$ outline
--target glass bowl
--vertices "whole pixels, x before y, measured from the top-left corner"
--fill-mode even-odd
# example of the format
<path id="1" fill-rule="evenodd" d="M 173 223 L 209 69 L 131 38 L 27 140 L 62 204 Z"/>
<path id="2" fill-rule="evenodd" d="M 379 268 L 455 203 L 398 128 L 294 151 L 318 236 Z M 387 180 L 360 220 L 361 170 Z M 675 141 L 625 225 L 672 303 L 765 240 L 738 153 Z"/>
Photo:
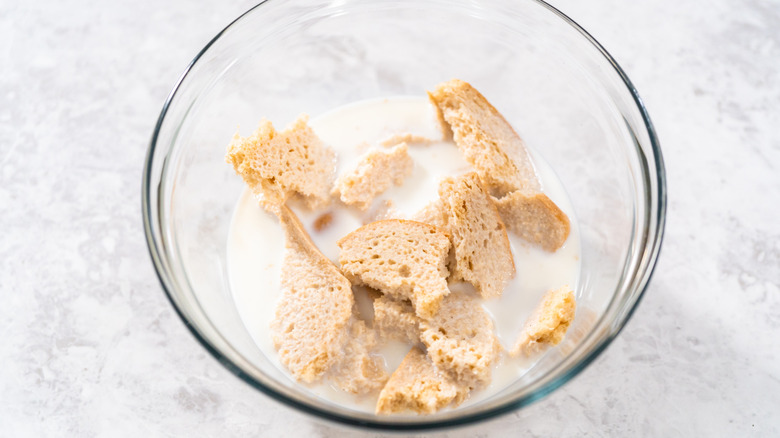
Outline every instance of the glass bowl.
<path id="1" fill-rule="evenodd" d="M 163 287 L 175 309 L 199 342 L 232 372 L 258 390 L 301 411 L 341 423 L 381 429 L 422 429 L 470 423 L 523 407 L 558 388 L 590 363 L 615 337 L 631 315 L 648 284 L 660 248 L 665 220 L 666 191 L 662 155 L 650 120 L 634 87 L 615 61 L 589 34 L 560 12 L 542 1 L 462 0 L 268 0 L 251 9 L 224 29 L 199 53 L 180 78 L 163 107 L 149 149 L 143 179 L 143 218 L 150 253 Z M 238 316 L 226 276 L 227 236 L 232 213 L 244 184 L 223 159 L 226 146 L 239 125 L 251 131 L 262 116 L 283 127 L 303 111 L 313 116 L 354 101 L 397 95 L 422 95 L 438 83 L 453 78 L 467 80 L 488 97 L 533 149 L 555 169 L 573 203 L 581 238 L 581 275 L 575 291 L 578 302 L 577 315 L 563 343 L 548 352 L 513 384 L 480 402 L 426 416 L 379 416 L 354 410 L 315 397 L 280 371 L 257 347 Z"/>

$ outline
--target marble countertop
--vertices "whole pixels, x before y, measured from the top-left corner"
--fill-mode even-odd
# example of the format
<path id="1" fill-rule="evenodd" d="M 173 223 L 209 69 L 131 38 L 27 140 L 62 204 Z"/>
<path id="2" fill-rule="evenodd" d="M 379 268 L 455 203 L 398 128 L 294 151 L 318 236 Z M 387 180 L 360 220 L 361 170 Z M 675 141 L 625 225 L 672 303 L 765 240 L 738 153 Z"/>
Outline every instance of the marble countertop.
<path id="1" fill-rule="evenodd" d="M 110 4 L 85 0 L 0 3 L 0 349 L 0 436 L 358 436 L 362 434 L 310 419 L 253 390 L 220 365 L 194 340 L 163 295 L 145 248 L 140 213 L 140 181 L 146 147 L 163 100 L 186 64 L 215 33 L 253 4 L 249 1 L 121 0 Z M 669 205 L 666 238 L 654 278 L 639 308 L 617 340 L 586 370 L 557 391 L 528 408 L 468 429 L 438 433 L 442 436 L 780 436 L 780 175 L 780 3 L 770 0 L 676 2 L 671 0 L 554 0 L 554 4 L 587 29 L 623 66 L 643 97 L 659 133 L 668 171 Z"/>

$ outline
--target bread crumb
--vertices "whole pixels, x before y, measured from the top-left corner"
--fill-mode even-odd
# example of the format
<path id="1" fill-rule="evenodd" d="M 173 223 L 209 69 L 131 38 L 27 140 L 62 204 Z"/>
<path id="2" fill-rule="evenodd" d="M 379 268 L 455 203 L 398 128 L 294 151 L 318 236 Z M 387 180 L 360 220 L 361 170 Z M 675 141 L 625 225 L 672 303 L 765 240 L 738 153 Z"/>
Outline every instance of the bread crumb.
<path id="1" fill-rule="evenodd" d="M 321 232 L 331 224 L 333 220 L 333 215 L 330 211 L 322 214 L 316 218 L 313 224 L 313 229 L 317 232 Z"/>
<path id="2" fill-rule="evenodd" d="M 468 387 L 455 383 L 445 374 L 437 370 L 428 357 L 419 349 L 414 347 L 406 356 L 398 368 L 393 373 L 385 386 L 380 393 L 376 409 L 376 414 L 389 414 L 410 411 L 420 414 L 431 414 L 451 404 L 459 405 L 468 396 Z"/>
<path id="3" fill-rule="evenodd" d="M 348 205 L 355 206 L 362 210 L 366 210 L 375 197 L 382 193 L 392 185 L 401 185 L 405 177 L 411 174 L 414 163 L 408 153 L 408 146 L 404 142 L 388 150 L 371 151 L 361 159 L 355 169 L 341 175 L 336 182 L 333 191 L 333 195 L 339 195 L 342 202 Z"/>
<path id="4" fill-rule="evenodd" d="M 255 132 L 248 137 L 241 137 L 236 133 L 227 149 L 226 160 L 244 180 L 254 193 L 261 195 L 266 205 L 282 204 L 292 195 L 296 193 L 304 197 L 311 208 L 321 207 L 330 201 L 329 189 L 333 180 L 335 169 L 335 152 L 323 144 L 313 131 L 307 124 L 308 116 L 302 115 L 286 129 L 280 132 L 276 131 L 270 121 L 263 119 Z"/>
<path id="5" fill-rule="evenodd" d="M 509 354 L 515 356 L 523 355 L 528 356 L 538 352 L 546 346 L 557 345 L 564 337 L 574 317 L 576 306 L 573 290 L 568 285 L 559 289 L 548 291 L 532 314 L 527 320 L 514 347 Z"/>

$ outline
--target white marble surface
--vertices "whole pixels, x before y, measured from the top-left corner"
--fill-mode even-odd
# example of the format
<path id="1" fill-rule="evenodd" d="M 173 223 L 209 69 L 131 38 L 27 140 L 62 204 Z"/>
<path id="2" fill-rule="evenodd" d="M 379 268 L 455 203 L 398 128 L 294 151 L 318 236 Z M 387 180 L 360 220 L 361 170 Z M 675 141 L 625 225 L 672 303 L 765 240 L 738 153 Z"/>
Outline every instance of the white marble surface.
<path id="1" fill-rule="evenodd" d="M 0 2 L 0 364 L 0 436 L 357 436 L 361 433 L 313 421 L 254 391 L 223 368 L 192 338 L 163 295 L 146 252 L 140 216 L 140 178 L 146 146 L 163 99 L 186 64 L 216 32 L 251 5 L 251 1 L 127 1 Z M 669 209 L 666 238 L 654 279 L 638 311 L 619 337 L 595 363 L 558 391 L 529 408 L 465 430 L 441 432 L 442 436 L 780 436 L 780 123 L 780 4 L 777 0 L 712 1 L 637 0 L 555 0 L 555 4 L 590 31 L 622 64 L 645 100 L 659 132 L 668 171 Z"/>

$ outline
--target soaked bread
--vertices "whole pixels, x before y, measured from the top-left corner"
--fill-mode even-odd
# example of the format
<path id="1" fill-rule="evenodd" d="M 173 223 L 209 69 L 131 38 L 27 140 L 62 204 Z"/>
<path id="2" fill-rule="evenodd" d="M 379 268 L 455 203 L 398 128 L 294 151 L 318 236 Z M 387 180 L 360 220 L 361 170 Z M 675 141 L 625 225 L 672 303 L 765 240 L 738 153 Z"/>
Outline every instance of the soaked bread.
<path id="1" fill-rule="evenodd" d="M 451 404 L 460 404 L 467 396 L 469 388 L 459 384 L 437 369 L 423 351 L 415 346 L 406 356 L 398 368 L 393 373 L 385 386 L 380 393 L 376 409 L 376 414 L 387 414 L 409 412 L 409 411 L 421 414 L 431 414 Z"/>
<path id="2" fill-rule="evenodd" d="M 574 317 L 576 306 L 573 290 L 568 285 L 559 289 L 548 291 L 532 314 L 526 322 L 514 347 L 510 352 L 511 356 L 528 355 L 532 354 L 547 346 L 556 345 L 563 339 Z"/>
<path id="3" fill-rule="evenodd" d="M 329 187 L 331 187 L 335 171 L 335 153 L 321 141 L 307 124 L 308 117 L 304 115 L 300 117 L 282 132 L 276 131 L 271 122 L 263 119 L 255 132 L 248 137 L 242 137 L 236 134 L 227 148 L 226 160 L 256 194 L 261 194 L 267 205 L 277 205 L 282 204 L 293 195 L 300 195 L 311 208 L 320 207 L 328 203 L 330 199 Z"/>
<path id="4" fill-rule="evenodd" d="M 475 168 L 486 187 L 493 196 L 499 197 L 521 188 L 537 190 L 541 189 L 531 158 L 522 140 L 510 125 L 479 91 L 466 82 L 455 79 L 438 85 L 434 91 L 429 93 L 429 98 L 438 109 L 441 116 L 451 128 L 454 140 L 470 164 Z"/>
<path id="5" fill-rule="evenodd" d="M 332 378 L 335 385 L 345 392 L 361 395 L 373 393 L 380 390 L 388 380 L 388 375 L 381 358 L 376 354 L 377 340 L 376 332 L 366 326 L 365 322 L 353 317 L 350 321 L 347 338 L 341 356 L 336 364 L 331 370 L 328 376 Z"/>
<path id="6" fill-rule="evenodd" d="M 459 293 L 452 293 L 444 299 L 438 313 L 430 319 L 420 319 L 421 340 L 427 348 L 428 355 L 437 368 L 448 373 L 450 377 L 456 381 L 472 388 L 487 385 L 491 379 L 491 367 L 499 359 L 500 344 L 494 332 L 493 321 L 477 300 L 465 294 Z"/>
<path id="7" fill-rule="evenodd" d="M 401 143 L 389 149 L 371 151 L 360 160 L 356 168 L 341 175 L 337 180 L 333 191 L 334 195 L 340 196 L 341 201 L 348 205 L 353 205 L 362 210 L 366 210 L 376 196 L 381 194 L 394 184 L 399 186 L 412 171 L 414 164 L 408 153 L 407 143 Z"/>
<path id="8" fill-rule="evenodd" d="M 441 182 L 439 192 L 446 217 L 446 229 L 450 235 L 454 250 L 455 262 L 451 269 L 451 280 L 464 280 L 472 284 L 483 298 L 498 297 L 515 271 L 514 262 L 506 229 L 496 208 L 476 173 L 472 172 L 453 178 L 448 178 Z"/>
<path id="9" fill-rule="evenodd" d="M 445 264 L 450 247 L 450 241 L 447 235 L 431 225 L 407 220 L 390 219 L 370 223 L 359 228 L 341 239 L 337 244 L 341 249 L 339 260 L 343 272 L 354 284 L 363 284 L 399 299 L 407 299 L 411 301 L 417 315 L 421 317 L 430 317 L 437 312 L 442 300 L 449 292 L 447 285 L 448 270 Z"/>
<path id="10" fill-rule="evenodd" d="M 570 234 L 570 222 L 565 213 L 543 193 L 522 190 L 518 190 L 500 199 L 494 199 L 495 204 L 501 216 L 506 222 L 508 228 L 523 239 L 538 246 L 547 251 L 554 252 L 564 244 Z"/>
<path id="11" fill-rule="evenodd" d="M 407 342 L 414 344 L 420 342 L 419 320 L 410 301 L 406 300 L 396 300 L 387 295 L 383 295 L 373 300 L 374 317 L 373 321 L 374 327 L 382 339 L 394 339 Z"/>
<path id="12" fill-rule="evenodd" d="M 500 216 L 508 229 L 520 237 L 549 251 L 555 251 L 562 246 L 569 234 L 569 219 L 541 190 L 541 185 L 530 155 L 523 141 L 506 120 L 480 93 L 469 84 L 460 80 L 452 80 L 438 85 L 429 97 L 451 129 L 456 143 L 468 162 L 472 165 L 497 205 Z"/>
<path id="13" fill-rule="evenodd" d="M 279 206 L 277 213 L 286 237 L 286 251 L 282 268 L 282 295 L 277 305 L 275 318 L 271 325 L 272 338 L 281 362 L 296 379 L 306 382 L 316 381 L 340 359 L 345 342 L 348 325 L 353 313 L 354 298 L 349 281 L 316 247 L 293 212 L 285 206 Z"/>

